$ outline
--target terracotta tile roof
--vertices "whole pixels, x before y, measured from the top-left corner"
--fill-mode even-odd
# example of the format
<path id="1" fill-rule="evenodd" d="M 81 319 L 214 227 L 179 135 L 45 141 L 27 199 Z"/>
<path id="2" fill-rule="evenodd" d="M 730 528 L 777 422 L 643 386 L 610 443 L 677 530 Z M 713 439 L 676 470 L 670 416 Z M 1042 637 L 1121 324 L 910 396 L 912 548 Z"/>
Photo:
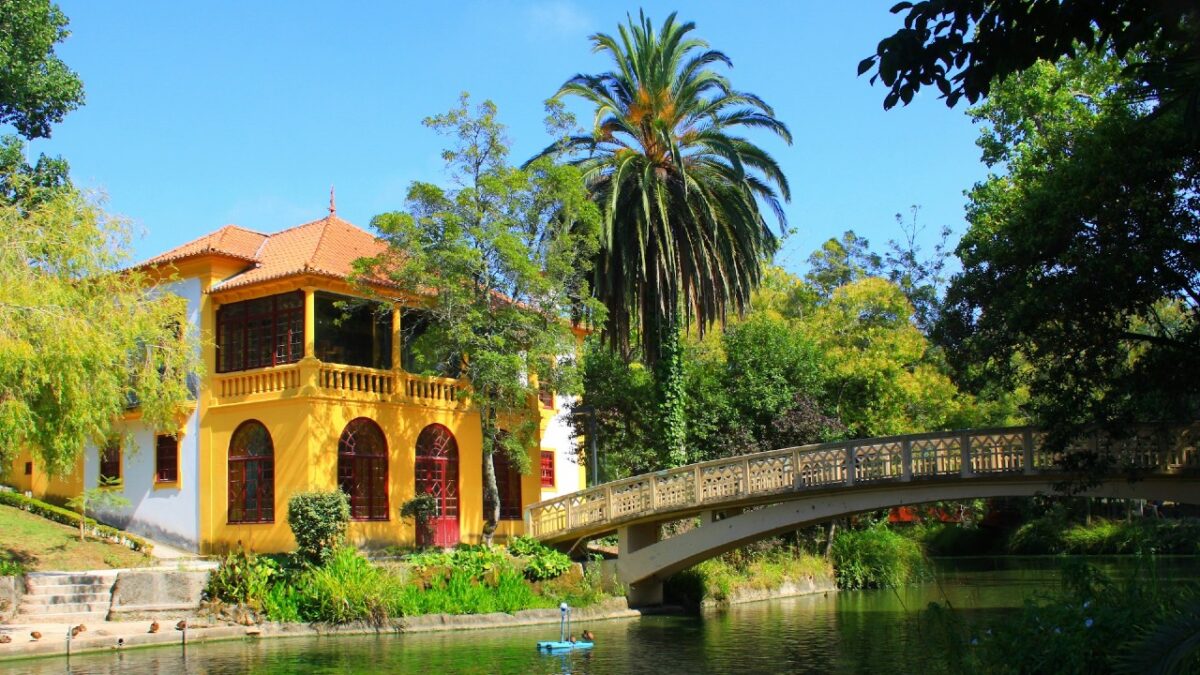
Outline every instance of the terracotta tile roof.
<path id="1" fill-rule="evenodd" d="M 300 274 L 311 274 L 344 279 L 352 273 L 352 262 L 358 258 L 377 255 L 386 249 L 386 244 L 368 232 L 332 214 L 324 218 L 297 226 L 269 235 L 265 235 L 231 225 L 151 259 L 142 265 L 160 264 L 198 255 L 213 254 L 245 259 L 250 265 L 243 271 L 213 286 L 211 291 L 218 291 Z"/>
<path id="2" fill-rule="evenodd" d="M 267 235 L 234 225 L 226 225 L 218 230 L 145 261 L 139 266 L 151 266 L 203 255 L 221 255 L 253 262 L 257 252 L 266 239 Z"/>

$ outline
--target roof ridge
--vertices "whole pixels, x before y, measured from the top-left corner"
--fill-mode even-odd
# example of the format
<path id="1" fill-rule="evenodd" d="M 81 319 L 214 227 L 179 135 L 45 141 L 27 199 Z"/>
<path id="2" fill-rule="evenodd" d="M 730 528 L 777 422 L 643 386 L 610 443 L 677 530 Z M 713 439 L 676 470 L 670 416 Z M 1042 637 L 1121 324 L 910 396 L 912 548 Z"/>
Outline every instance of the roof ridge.
<path id="1" fill-rule="evenodd" d="M 318 221 L 322 223 L 321 232 L 314 247 L 306 260 L 305 265 L 305 269 L 317 269 L 316 264 L 316 258 L 319 251 L 321 251 L 330 223 L 330 219 L 333 213 Z"/>

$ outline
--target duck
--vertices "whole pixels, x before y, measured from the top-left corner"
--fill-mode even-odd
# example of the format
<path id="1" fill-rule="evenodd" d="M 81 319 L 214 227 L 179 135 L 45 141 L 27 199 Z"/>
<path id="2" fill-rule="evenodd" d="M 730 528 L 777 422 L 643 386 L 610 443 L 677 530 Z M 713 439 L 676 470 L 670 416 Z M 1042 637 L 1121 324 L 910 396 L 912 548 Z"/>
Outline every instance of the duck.
<path id="1" fill-rule="evenodd" d="M 33 641 L 37 641 L 41 639 L 42 635 L 39 631 L 31 631 L 30 636 Z"/>
<path id="2" fill-rule="evenodd" d="M 71 637 L 74 638 L 78 636 L 81 633 L 86 631 L 86 625 L 81 624 L 72 628 L 70 632 Z"/>
<path id="3" fill-rule="evenodd" d="M 152 634 L 156 633 L 160 630 L 160 625 L 156 620 L 150 624 L 148 632 Z"/>
<path id="4" fill-rule="evenodd" d="M 187 620 L 180 620 L 175 626 L 175 630 L 183 631 L 187 629 Z"/>
<path id="5" fill-rule="evenodd" d="M 12 642 L 12 637 L 6 634 L 4 635 L 0 635 L 0 644 L 7 644 Z"/>
<path id="6" fill-rule="evenodd" d="M 594 634 L 589 630 L 584 630 L 582 633 L 582 640 L 586 642 L 594 642 Z"/>

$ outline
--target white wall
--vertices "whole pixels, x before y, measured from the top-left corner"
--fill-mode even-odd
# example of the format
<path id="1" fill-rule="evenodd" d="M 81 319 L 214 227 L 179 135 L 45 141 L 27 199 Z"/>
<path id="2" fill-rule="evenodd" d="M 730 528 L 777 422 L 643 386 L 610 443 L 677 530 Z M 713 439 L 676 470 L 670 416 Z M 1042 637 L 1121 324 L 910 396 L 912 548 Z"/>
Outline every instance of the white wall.
<path id="1" fill-rule="evenodd" d="M 125 433 L 122 462 L 123 496 L 130 501 L 130 506 L 102 513 L 101 520 L 135 533 L 172 545 L 196 551 L 199 543 L 199 454 L 198 450 L 199 416 L 194 410 L 180 430 L 178 451 L 179 479 L 177 487 L 155 489 L 156 440 L 154 431 L 139 422 L 132 422 L 118 430 Z M 163 288 L 185 298 L 188 302 L 187 317 L 193 340 L 199 333 L 201 292 L 199 279 L 184 279 Z M 89 490 L 98 484 L 99 456 L 97 448 L 90 446 L 85 450 L 84 487 Z"/>
<path id="2" fill-rule="evenodd" d="M 567 406 L 571 401 L 568 397 L 556 396 L 557 413 L 547 424 L 541 445 L 544 450 L 555 450 L 555 460 L 556 486 L 554 491 L 544 487 L 541 498 L 546 499 L 558 495 L 577 491 L 586 487 L 580 482 L 579 458 L 573 436 L 574 430 L 569 421 Z"/>

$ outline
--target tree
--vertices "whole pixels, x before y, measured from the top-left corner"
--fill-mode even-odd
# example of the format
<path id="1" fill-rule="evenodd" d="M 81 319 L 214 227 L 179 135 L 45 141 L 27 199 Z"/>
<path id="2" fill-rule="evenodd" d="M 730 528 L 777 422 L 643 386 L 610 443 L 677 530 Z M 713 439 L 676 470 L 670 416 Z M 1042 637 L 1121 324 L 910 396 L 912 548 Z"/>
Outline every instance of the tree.
<path id="1" fill-rule="evenodd" d="M 809 270 L 805 276 L 805 280 L 814 287 L 822 298 L 828 299 L 837 288 L 866 277 L 877 276 L 881 273 L 883 262 L 881 256 L 871 251 L 869 241 L 855 234 L 854 230 L 849 230 L 842 234 L 842 239 L 830 238 L 808 257 Z"/>
<path id="2" fill-rule="evenodd" d="M 123 508 L 130 505 L 130 501 L 118 492 L 121 487 L 119 479 L 111 477 L 100 476 L 98 486 L 84 491 L 66 501 L 66 507 L 77 510 L 80 514 L 80 542 L 85 541 L 88 513 L 109 509 Z"/>
<path id="3" fill-rule="evenodd" d="M 463 356 L 462 376 L 469 385 L 469 398 L 479 412 L 483 443 L 485 503 L 492 505 L 485 517 L 484 539 L 489 543 L 499 520 L 499 500 L 493 456 L 498 449 L 526 473 L 529 466 L 527 447 L 536 440 L 538 413 L 531 409 L 539 384 L 567 394 L 574 389 L 576 339 L 568 319 L 578 311 L 579 289 L 584 289 L 596 247 L 598 211 L 588 198 L 577 170 L 542 159 L 521 170 L 507 165 L 509 146 L 491 101 L 472 108 L 466 93 L 450 112 L 425 119 L 424 125 L 451 139 L 451 146 L 442 153 L 451 175 L 452 189 L 417 181 L 409 187 L 407 212 L 383 213 L 372 220 L 389 249 L 377 258 L 359 261 L 363 279 L 382 278 L 396 287 L 396 296 L 385 298 L 395 303 L 423 299 L 424 309 L 441 330 L 447 352 Z"/>
<path id="4" fill-rule="evenodd" d="M 58 7 L 48 0 L 0 0 L 0 124 L 12 124 L 21 135 L 29 139 L 50 136 L 52 124 L 60 122 L 67 113 L 83 103 L 83 87 L 78 77 L 54 53 L 55 45 L 69 37 L 68 20 Z"/>
<path id="5" fill-rule="evenodd" d="M 116 422 L 134 406 L 149 426 L 174 431 L 182 405 L 191 397 L 187 378 L 199 369 L 197 342 L 184 330 L 186 302 L 180 297 L 156 289 L 143 270 L 119 270 L 127 260 L 128 225 L 104 214 L 96 204 L 71 191 L 65 191 L 31 207 L 0 205 L 0 463 L 9 464 L 17 451 L 28 448 L 51 473 L 69 473 L 88 441 L 100 445 L 113 434 Z"/>
<path id="6" fill-rule="evenodd" d="M 735 131 L 759 129 L 791 142 L 790 132 L 760 97 L 735 90 L 727 78 L 712 68 L 719 64 L 731 66 L 730 58 L 690 35 L 696 25 L 669 16 L 657 32 L 650 20 L 643 15 L 619 28 L 619 36 L 593 34 L 594 50 L 610 55 L 615 69 L 599 75 L 576 75 L 562 86 L 555 97 L 578 96 L 596 109 L 591 133 L 572 135 L 546 149 L 542 155 L 564 153 L 582 172 L 592 196 L 603 212 L 601 244 L 595 267 L 594 292 L 609 310 L 605 336 L 623 349 L 636 330 L 647 363 L 657 368 L 662 419 L 660 431 L 668 464 L 685 461 L 680 329 L 695 322 L 701 332 L 733 311 L 743 312 L 762 276 L 762 262 L 776 250 L 776 239 L 762 214 L 762 205 L 772 210 L 782 229 L 786 224 L 779 199 L 790 199 L 788 181 L 773 157 Z"/>
<path id="7" fill-rule="evenodd" d="M 891 9 L 896 15 L 906 11 L 903 28 L 879 43 L 876 52 L 859 63 L 859 75 L 876 68 L 870 82 L 881 80 L 889 89 L 883 103 L 886 110 L 901 102 L 907 105 L 922 86 L 935 85 L 951 107 L 964 97 L 974 104 L 1009 76 L 1033 67 L 1040 60 L 1054 62 L 1062 58 L 1074 58 L 1089 52 L 1108 52 L 1117 58 L 1145 55 L 1145 59 L 1130 59 L 1126 64 L 1123 86 L 1133 98 L 1153 98 L 1171 107 L 1186 109 L 1193 123 L 1200 109 L 1200 5 L 1183 0 L 1003 0 L 995 2 L 972 0 L 930 0 L 922 2 L 900 2 Z"/>
<path id="8" fill-rule="evenodd" d="M 24 209 L 41 204 L 56 195 L 68 192 L 72 189 L 69 178 L 67 162 L 60 157 L 50 158 L 42 154 L 36 163 L 31 165 L 25 161 L 25 145 L 18 137 L 12 136 L 0 137 L 0 203 Z"/>
<path id="9" fill-rule="evenodd" d="M 957 249 L 964 270 L 952 280 L 940 336 L 961 372 L 1028 385 L 1036 418 L 1057 428 L 1063 441 L 1081 424 L 1146 419 L 1192 418 L 1200 408 L 1200 210 L 1200 163 L 1184 113 L 1133 101 L 1120 93 L 1127 88 L 1128 63 L 1107 54 L 1036 65 L 992 87 L 988 100 L 971 113 L 985 124 L 979 142 L 986 163 L 998 171 L 970 191 L 969 228 Z"/>

